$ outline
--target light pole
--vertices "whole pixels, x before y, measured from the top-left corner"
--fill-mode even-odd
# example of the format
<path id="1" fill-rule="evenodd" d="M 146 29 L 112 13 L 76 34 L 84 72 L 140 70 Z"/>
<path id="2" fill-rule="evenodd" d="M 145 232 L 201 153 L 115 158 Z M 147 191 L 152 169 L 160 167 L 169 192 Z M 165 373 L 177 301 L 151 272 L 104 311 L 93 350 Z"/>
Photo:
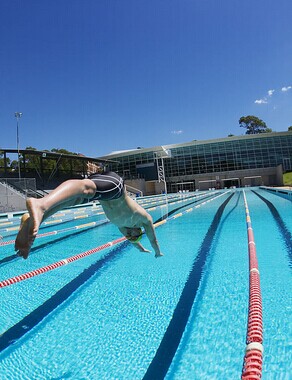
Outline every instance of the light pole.
<path id="1" fill-rule="evenodd" d="M 167 187 L 165 175 L 164 164 L 164 159 L 169 158 L 171 158 L 171 150 L 167 149 L 166 150 L 164 146 L 161 146 L 162 150 L 160 151 L 154 152 L 154 159 L 156 160 L 158 176 L 158 182 L 164 182 L 165 195 L 167 195 Z"/>
<path id="2" fill-rule="evenodd" d="M 21 177 L 20 165 L 20 161 L 19 144 L 19 119 L 21 118 L 22 114 L 21 112 L 15 112 L 15 116 L 17 120 L 17 143 L 18 159 L 18 168 L 19 180 Z"/>

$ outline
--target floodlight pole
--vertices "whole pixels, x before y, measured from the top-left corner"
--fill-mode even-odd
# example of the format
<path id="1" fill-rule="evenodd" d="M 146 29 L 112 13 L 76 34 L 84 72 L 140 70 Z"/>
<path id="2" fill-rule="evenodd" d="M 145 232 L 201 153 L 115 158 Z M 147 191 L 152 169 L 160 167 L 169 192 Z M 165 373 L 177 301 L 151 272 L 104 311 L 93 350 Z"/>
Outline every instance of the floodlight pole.
<path id="1" fill-rule="evenodd" d="M 162 155 L 158 152 L 154 152 L 154 156 L 156 161 L 158 176 L 158 182 L 164 182 L 165 194 L 166 196 L 167 194 L 167 187 L 165 178 L 164 163 L 163 157 L 160 156 Z"/>
<path id="2" fill-rule="evenodd" d="M 15 116 L 17 120 L 17 144 L 18 160 L 18 171 L 19 179 L 21 178 L 20 161 L 19 143 L 19 119 L 21 118 L 22 114 L 21 112 L 15 112 Z"/>

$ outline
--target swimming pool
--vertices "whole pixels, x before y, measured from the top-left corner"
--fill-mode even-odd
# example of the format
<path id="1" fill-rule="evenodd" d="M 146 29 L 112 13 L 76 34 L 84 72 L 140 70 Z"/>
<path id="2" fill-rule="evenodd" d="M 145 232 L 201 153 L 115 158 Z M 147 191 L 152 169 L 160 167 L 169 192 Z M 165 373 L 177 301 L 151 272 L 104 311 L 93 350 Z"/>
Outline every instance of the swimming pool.
<path id="1" fill-rule="evenodd" d="M 165 197 L 139 199 L 158 223 L 168 217 L 168 221 L 157 227 L 156 231 L 164 257 L 156 260 L 153 254 L 139 252 L 125 241 L 55 269 L 1 289 L 0 342 L 0 379 L 235 379 L 240 379 L 245 348 L 248 307 L 248 245 L 244 201 L 242 189 L 223 192 L 214 191 L 175 195 L 165 204 Z M 288 379 L 292 372 L 291 325 L 292 208 L 290 200 L 258 188 L 245 190 L 254 232 L 260 273 L 263 309 L 264 343 L 263 379 Z M 19 275 L 89 250 L 120 238 L 119 230 L 105 220 L 99 205 L 65 211 L 48 220 L 48 224 L 39 233 L 45 235 L 37 239 L 28 261 L 14 256 L 12 244 L 2 244 L 13 239 L 12 230 L 0 220 L 0 234 L 3 238 L 0 248 L 0 281 Z M 149 248 L 149 242 L 143 237 L 142 243 Z"/>

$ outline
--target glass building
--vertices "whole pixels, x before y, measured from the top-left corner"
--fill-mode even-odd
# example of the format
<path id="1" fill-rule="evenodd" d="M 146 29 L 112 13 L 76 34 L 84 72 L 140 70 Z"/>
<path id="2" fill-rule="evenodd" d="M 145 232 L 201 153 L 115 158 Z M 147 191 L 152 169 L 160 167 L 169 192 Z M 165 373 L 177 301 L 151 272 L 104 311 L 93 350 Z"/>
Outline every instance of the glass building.
<path id="1" fill-rule="evenodd" d="M 292 132 L 273 132 L 253 135 L 235 136 L 218 139 L 202 141 L 192 141 L 187 143 L 167 145 L 150 148 L 140 148 L 128 151 L 115 152 L 103 157 L 118 162 L 109 165 L 109 169 L 116 171 L 127 180 L 128 185 L 134 181 L 138 188 L 144 187 L 146 194 L 155 193 L 163 191 L 163 187 L 156 186 L 156 191 L 150 183 L 165 181 L 167 192 L 175 192 L 181 190 L 193 190 L 200 189 L 266 185 L 282 185 L 282 172 L 292 171 Z M 149 188 L 147 191 L 147 183 Z"/>

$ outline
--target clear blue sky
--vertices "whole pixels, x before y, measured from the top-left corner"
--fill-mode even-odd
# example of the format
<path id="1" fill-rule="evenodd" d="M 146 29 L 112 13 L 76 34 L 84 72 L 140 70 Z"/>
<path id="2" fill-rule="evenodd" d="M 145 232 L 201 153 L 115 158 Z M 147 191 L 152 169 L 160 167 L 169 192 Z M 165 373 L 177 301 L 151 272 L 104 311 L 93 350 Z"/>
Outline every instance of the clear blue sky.
<path id="1" fill-rule="evenodd" d="M 292 123 L 292 0 L 71 0 L 0 0 L 0 147 L 8 149 L 16 148 L 16 111 L 23 113 L 20 123 L 20 148 L 31 146 L 40 149 L 62 148 L 95 157 L 117 150 L 145 147 L 224 137 L 230 134 L 241 135 L 245 132 L 237 123 L 241 116 L 254 115 L 264 120 L 269 127 L 276 131 L 286 131 Z"/>

